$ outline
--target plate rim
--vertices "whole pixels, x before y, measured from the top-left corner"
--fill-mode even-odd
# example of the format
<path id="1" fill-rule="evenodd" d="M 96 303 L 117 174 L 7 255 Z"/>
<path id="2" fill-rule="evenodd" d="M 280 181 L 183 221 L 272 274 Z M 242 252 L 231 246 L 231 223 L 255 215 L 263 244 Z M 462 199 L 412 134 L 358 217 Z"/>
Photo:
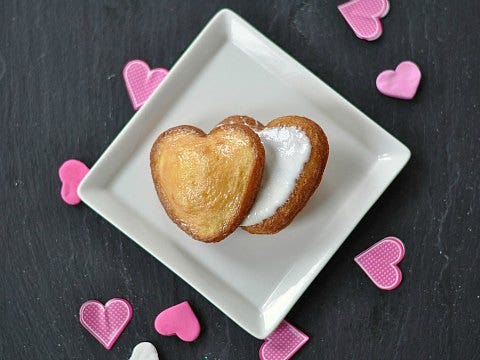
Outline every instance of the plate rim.
<path id="1" fill-rule="evenodd" d="M 271 333 L 285 317 L 294 305 L 347 238 L 369 210 L 376 202 L 397 176 L 407 163 L 411 156 L 410 150 L 401 142 L 357 108 L 322 80 L 301 64 L 237 14 L 229 9 L 223 9 L 217 12 L 190 44 L 171 69 L 169 74 L 151 96 L 149 100 L 136 112 L 98 159 L 79 186 L 78 193 L 83 202 L 162 263 L 191 286 L 214 305 L 246 331 L 259 339 L 263 339 Z M 102 210 L 96 201 L 99 199 L 108 200 L 112 202 L 118 201 L 112 196 L 108 195 L 105 189 L 107 184 L 103 181 L 95 182 L 97 172 L 104 164 L 108 164 L 113 153 L 123 139 L 127 137 L 132 127 L 142 120 L 142 114 L 150 109 L 152 103 L 151 99 L 160 96 L 169 83 L 175 80 L 175 75 L 183 62 L 189 57 L 189 53 L 201 42 L 204 35 L 213 28 L 223 26 L 229 22 L 236 21 L 244 27 L 281 56 L 293 63 L 304 74 L 315 79 L 320 84 L 327 87 L 349 110 L 354 111 L 378 131 L 397 146 L 399 166 L 389 174 L 389 179 L 361 214 L 356 221 L 350 221 L 346 236 L 336 244 L 337 246 L 326 255 L 327 259 L 323 265 L 315 267 L 308 275 L 297 291 L 289 299 L 288 304 L 284 305 L 274 321 L 270 321 L 268 326 L 260 321 L 251 324 L 238 314 L 233 314 L 232 310 L 219 300 L 217 296 L 211 296 L 210 291 L 199 284 L 198 279 L 190 279 L 185 270 L 181 271 L 167 257 L 155 255 L 136 240 L 134 235 L 113 216 L 110 211 Z M 261 318 L 265 314 L 255 307 L 254 316 Z"/>

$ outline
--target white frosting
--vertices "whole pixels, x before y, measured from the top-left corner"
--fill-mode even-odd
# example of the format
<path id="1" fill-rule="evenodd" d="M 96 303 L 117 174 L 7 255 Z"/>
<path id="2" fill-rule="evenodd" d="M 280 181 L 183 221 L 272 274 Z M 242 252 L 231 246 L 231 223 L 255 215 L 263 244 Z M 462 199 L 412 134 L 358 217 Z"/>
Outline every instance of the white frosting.
<path id="1" fill-rule="evenodd" d="M 311 145 L 308 136 L 301 130 L 295 127 L 271 127 L 257 132 L 265 149 L 265 164 L 261 187 L 258 194 L 255 202 L 249 214 L 242 223 L 243 226 L 255 225 L 275 214 L 278 208 L 284 204 L 289 198 L 296 185 L 296 182 L 302 171 L 305 164 L 309 159 L 311 150 Z"/>

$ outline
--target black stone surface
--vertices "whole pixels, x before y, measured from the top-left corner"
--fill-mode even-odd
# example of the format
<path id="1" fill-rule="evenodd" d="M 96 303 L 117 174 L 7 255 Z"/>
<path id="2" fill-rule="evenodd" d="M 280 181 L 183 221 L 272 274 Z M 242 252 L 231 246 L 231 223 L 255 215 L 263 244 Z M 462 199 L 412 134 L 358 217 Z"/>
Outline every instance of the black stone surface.
<path id="1" fill-rule="evenodd" d="M 139 57 L 152 65 L 170 68 L 210 18 L 223 6 L 233 9 L 408 146 L 413 153 L 410 163 L 365 217 L 286 318 L 312 337 L 310 342 L 296 355 L 300 359 L 480 359 L 480 226 L 480 150 L 480 2 L 465 0 L 392 1 L 390 14 L 384 20 L 384 36 L 371 44 L 355 38 L 335 7 L 341 1 L 218 1 L 128 1 L 118 0 L 80 1 L 4 1 L 0 1 L 0 348 L 0 359 L 128 359 L 134 345 L 143 340 L 156 344 L 161 359 L 255 359 L 262 342 L 247 334 L 183 281 L 84 205 L 69 207 L 59 199 L 58 166 L 72 156 L 92 165 L 134 113 L 120 74 L 126 61 Z M 136 311 L 132 321 L 111 351 L 107 351 L 79 325 L 77 313 L 82 302 L 95 297 L 102 301 L 119 296 L 129 299 Z M 395 291 L 385 293 L 375 288 L 352 260 L 357 253 L 387 235 L 396 235 L 404 241 L 407 253 L 403 263 L 404 283 Z M 186 299 L 190 300 L 204 327 L 200 339 L 190 344 L 157 335 L 150 324 L 160 310 Z M 420 64 L 424 77 L 416 99 L 407 102 L 380 96 L 373 84 L 377 74 L 407 58 Z"/>

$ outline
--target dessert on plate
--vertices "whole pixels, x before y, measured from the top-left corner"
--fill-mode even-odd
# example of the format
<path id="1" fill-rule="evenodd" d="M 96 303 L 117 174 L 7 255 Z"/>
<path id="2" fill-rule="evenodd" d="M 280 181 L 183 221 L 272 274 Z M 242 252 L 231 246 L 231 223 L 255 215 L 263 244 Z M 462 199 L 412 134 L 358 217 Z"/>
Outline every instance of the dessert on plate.
<path id="1" fill-rule="evenodd" d="M 167 130 L 158 137 L 151 150 L 150 161 L 152 176 L 158 196 L 169 217 L 184 231 L 195 239 L 207 242 L 216 242 L 222 240 L 236 229 L 248 214 L 260 187 L 264 165 L 264 149 L 258 136 L 249 127 L 230 125 L 213 129 L 208 135 L 198 128 L 191 126 L 180 126 Z"/>
<path id="2" fill-rule="evenodd" d="M 256 132 L 265 148 L 265 167 L 260 190 L 255 202 L 249 214 L 242 223 L 242 228 L 253 234 L 272 234 L 278 232 L 290 224 L 295 217 L 306 204 L 320 183 L 327 161 L 329 153 L 329 147 L 327 138 L 321 127 L 316 123 L 308 118 L 297 116 L 286 116 L 273 119 L 265 126 L 251 117 L 243 116 L 231 116 L 223 121 L 220 125 L 227 124 L 243 124 L 248 126 Z"/>
<path id="3" fill-rule="evenodd" d="M 265 126 L 251 117 L 235 115 L 222 120 L 208 135 L 196 127 L 185 125 L 172 128 L 160 134 L 151 149 L 150 164 L 153 181 L 159 198 L 168 216 L 184 231 L 195 239 L 205 242 L 218 242 L 240 227 L 253 234 L 274 234 L 288 226 L 305 205 L 320 183 L 328 159 L 329 147 L 327 138 L 321 127 L 312 120 L 298 116 L 284 116 L 272 120 Z"/>

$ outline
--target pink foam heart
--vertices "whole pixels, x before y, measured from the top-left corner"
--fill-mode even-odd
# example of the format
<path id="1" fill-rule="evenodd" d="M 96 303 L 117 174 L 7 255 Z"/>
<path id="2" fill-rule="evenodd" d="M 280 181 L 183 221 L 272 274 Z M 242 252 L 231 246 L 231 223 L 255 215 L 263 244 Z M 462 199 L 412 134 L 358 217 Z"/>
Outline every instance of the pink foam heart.
<path id="1" fill-rule="evenodd" d="M 421 72 L 418 66 L 414 63 L 410 61 L 404 61 L 399 64 L 395 70 L 386 70 L 379 74 L 376 80 L 377 89 L 383 94 L 391 97 L 408 100 L 412 99 L 416 94 L 421 78 Z"/>
<path id="2" fill-rule="evenodd" d="M 365 40 L 372 41 L 380 37 L 382 33 L 382 22 L 379 20 L 388 14 L 390 7 L 388 0 L 352 0 L 338 6 L 338 8 L 344 18 L 356 35 L 358 37 Z"/>
<path id="3" fill-rule="evenodd" d="M 201 329 L 200 324 L 188 301 L 184 301 L 163 311 L 156 317 L 154 325 L 157 332 L 162 335 L 167 336 L 175 335 L 184 341 L 189 342 L 196 340 L 200 333 Z"/>
<path id="4" fill-rule="evenodd" d="M 134 109 L 137 110 L 145 103 L 153 92 L 163 80 L 168 73 L 168 70 L 161 68 L 150 69 L 149 65 L 143 61 L 139 60 L 132 60 L 126 64 L 123 71 L 123 75 L 130 98 Z"/>
<path id="5" fill-rule="evenodd" d="M 392 290 L 399 286 L 402 280 L 402 273 L 397 265 L 404 257 L 405 251 L 404 244 L 398 238 L 392 237 L 387 237 L 372 246 L 355 257 L 355 261 L 369 277 L 377 287 L 383 290 Z"/>
<path id="6" fill-rule="evenodd" d="M 118 298 L 113 298 L 104 305 L 96 300 L 90 300 L 84 303 L 80 309 L 80 322 L 106 349 L 110 349 L 114 344 L 129 322 L 133 314 L 133 310 L 129 302 L 124 299 Z"/>
<path id="7" fill-rule="evenodd" d="M 288 360 L 309 340 L 308 336 L 287 322 L 286 321 L 282 321 L 275 331 L 271 335 L 266 338 L 259 351 L 259 358 L 262 360 Z"/>
<path id="8" fill-rule="evenodd" d="M 59 176 L 62 183 L 61 192 L 61 197 L 67 204 L 72 205 L 78 205 L 81 201 L 77 193 L 77 188 L 81 181 L 85 176 L 88 173 L 89 169 L 85 164 L 77 160 L 71 159 L 63 163 L 59 169 Z"/>

